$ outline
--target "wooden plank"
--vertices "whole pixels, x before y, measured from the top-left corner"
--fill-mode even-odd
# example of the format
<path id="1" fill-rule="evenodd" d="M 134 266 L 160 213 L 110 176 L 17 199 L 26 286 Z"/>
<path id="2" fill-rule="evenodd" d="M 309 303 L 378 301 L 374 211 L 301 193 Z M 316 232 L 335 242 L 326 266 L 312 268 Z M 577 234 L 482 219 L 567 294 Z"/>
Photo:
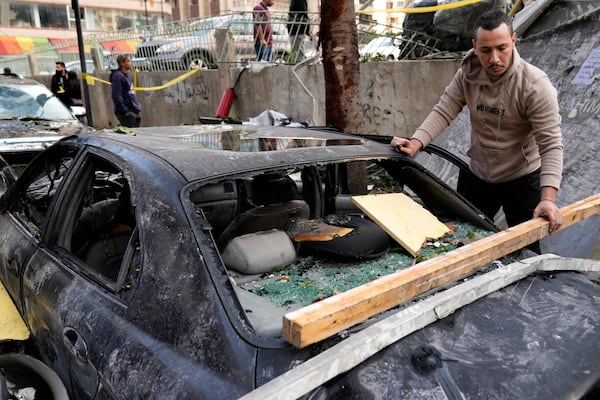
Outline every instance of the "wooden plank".
<path id="1" fill-rule="evenodd" d="M 392 308 L 434 288 L 467 275 L 479 267 L 524 247 L 548 235 L 548 220 L 541 218 L 536 218 L 454 250 L 444 255 L 426 261 L 404 270 L 396 272 L 355 288 L 286 314 L 283 319 L 283 338 L 297 348 L 303 348 L 326 338 L 382 312 Z M 561 230 L 583 219 L 600 212 L 600 193 L 560 209 L 563 219 Z"/>
<path id="2" fill-rule="evenodd" d="M 29 337 L 29 331 L 16 308 L 16 307 L 1 281 L 0 283 L 0 342 L 10 340 L 27 340 Z"/>
<path id="3" fill-rule="evenodd" d="M 359 196 L 352 196 L 351 200 L 355 204 L 414 257 L 418 255 L 424 243 L 429 239 L 437 239 L 451 232 L 448 226 L 439 221 L 432 213 L 403 193 L 380 194 Z"/>

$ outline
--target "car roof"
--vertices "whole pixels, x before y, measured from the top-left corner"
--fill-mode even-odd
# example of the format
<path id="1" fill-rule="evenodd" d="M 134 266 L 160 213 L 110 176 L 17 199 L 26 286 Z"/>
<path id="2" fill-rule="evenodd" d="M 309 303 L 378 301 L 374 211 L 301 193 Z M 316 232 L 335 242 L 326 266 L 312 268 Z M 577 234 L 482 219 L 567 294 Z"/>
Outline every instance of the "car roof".
<path id="1" fill-rule="evenodd" d="M 45 86 L 38 81 L 30 78 L 25 78 L 16 74 L 12 73 L 10 74 L 0 74 L 0 85 L 28 85 Z"/>
<path id="2" fill-rule="evenodd" d="M 393 152 L 387 145 L 355 136 L 327 131 L 299 128 L 275 127 L 271 126 L 263 127 L 236 125 L 195 125 L 166 127 L 136 128 L 135 135 L 117 133 L 110 131 L 99 131 L 89 135 L 79 135 L 80 140 L 99 147 L 135 148 L 139 151 L 150 153 L 172 165 L 187 181 L 207 179 L 246 173 L 252 171 L 292 168 L 297 165 L 341 161 L 345 160 L 383 158 L 392 156 L 402 157 L 399 153 Z M 265 145 L 271 148 L 278 147 L 281 149 L 267 151 L 261 150 Z"/>

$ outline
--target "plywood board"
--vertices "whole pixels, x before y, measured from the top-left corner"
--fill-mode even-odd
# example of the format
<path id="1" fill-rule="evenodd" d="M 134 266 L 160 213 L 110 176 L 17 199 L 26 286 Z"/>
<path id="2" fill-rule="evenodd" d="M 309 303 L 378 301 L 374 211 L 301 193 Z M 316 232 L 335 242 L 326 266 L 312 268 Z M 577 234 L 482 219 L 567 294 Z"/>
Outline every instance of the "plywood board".
<path id="1" fill-rule="evenodd" d="M 413 256 L 418 255 L 423 244 L 429 239 L 437 239 L 451 232 L 449 228 L 422 206 L 403 193 L 390 193 L 359 196 L 352 196 L 352 202 L 356 205 Z"/>
<path id="2" fill-rule="evenodd" d="M 2 283 L 0 281 L 0 342 L 8 340 L 26 340 L 29 336 L 29 331 L 17 310 L 11 298 Z"/>

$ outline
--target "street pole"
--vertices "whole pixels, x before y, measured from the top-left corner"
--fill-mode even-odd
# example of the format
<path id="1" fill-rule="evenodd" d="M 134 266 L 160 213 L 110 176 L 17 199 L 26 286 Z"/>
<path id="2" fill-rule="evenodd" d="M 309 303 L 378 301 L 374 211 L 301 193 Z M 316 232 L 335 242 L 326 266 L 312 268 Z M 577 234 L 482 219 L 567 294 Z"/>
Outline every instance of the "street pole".
<path id="1" fill-rule="evenodd" d="M 92 108 L 90 102 L 89 89 L 87 83 L 87 79 L 83 79 L 83 76 L 87 75 L 86 64 L 84 42 L 82 33 L 81 22 L 81 18 L 79 4 L 78 0 L 72 0 L 72 8 L 74 13 L 76 24 L 77 39 L 82 77 L 82 82 L 84 90 L 84 98 L 86 110 L 86 117 L 88 126 L 93 126 Z"/>
<path id="2" fill-rule="evenodd" d="M 149 20 L 147 6 L 147 0 L 144 0 L 145 12 L 146 26 L 150 25 L 149 24 Z"/>

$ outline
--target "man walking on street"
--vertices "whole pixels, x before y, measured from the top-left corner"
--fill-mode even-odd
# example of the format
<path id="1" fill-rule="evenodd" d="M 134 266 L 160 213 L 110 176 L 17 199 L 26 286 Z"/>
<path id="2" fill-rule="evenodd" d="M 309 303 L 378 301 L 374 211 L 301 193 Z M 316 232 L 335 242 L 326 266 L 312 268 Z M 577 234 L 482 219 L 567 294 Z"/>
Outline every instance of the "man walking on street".
<path id="1" fill-rule="evenodd" d="M 130 56 L 121 54 L 117 58 L 118 69 L 111 72 L 110 78 L 112 94 L 112 98 L 114 103 L 114 112 L 121 125 L 130 128 L 139 127 L 141 123 L 141 106 L 135 94 L 133 82 L 129 77 L 127 73 L 131 70 L 132 65 Z"/>
<path id="2" fill-rule="evenodd" d="M 255 51 L 257 55 L 256 61 L 271 61 L 272 55 L 272 45 L 273 41 L 272 26 L 270 18 L 270 14 L 268 8 L 274 4 L 274 0 L 263 0 L 253 8 L 253 14 L 254 28 L 253 26 L 255 45 Z"/>
<path id="3" fill-rule="evenodd" d="M 471 122 L 471 145 L 467 154 L 470 158 L 470 172 L 460 171 L 457 190 L 492 220 L 502 206 L 509 227 L 542 215 L 549 220 L 549 234 L 556 232 L 563 220 L 555 200 L 562 179 L 563 149 L 557 92 L 544 72 L 520 58 L 515 46 L 516 36 L 512 29 L 512 20 L 502 11 L 490 11 L 483 14 L 475 25 L 472 50 L 467 53 L 460 68 L 432 111 L 410 139 L 394 137 L 391 142 L 391 147 L 400 152 L 412 156 L 436 138 L 457 116 L 465 104 L 468 108 Z M 530 248 L 539 253 L 539 243 L 535 243 Z"/>

